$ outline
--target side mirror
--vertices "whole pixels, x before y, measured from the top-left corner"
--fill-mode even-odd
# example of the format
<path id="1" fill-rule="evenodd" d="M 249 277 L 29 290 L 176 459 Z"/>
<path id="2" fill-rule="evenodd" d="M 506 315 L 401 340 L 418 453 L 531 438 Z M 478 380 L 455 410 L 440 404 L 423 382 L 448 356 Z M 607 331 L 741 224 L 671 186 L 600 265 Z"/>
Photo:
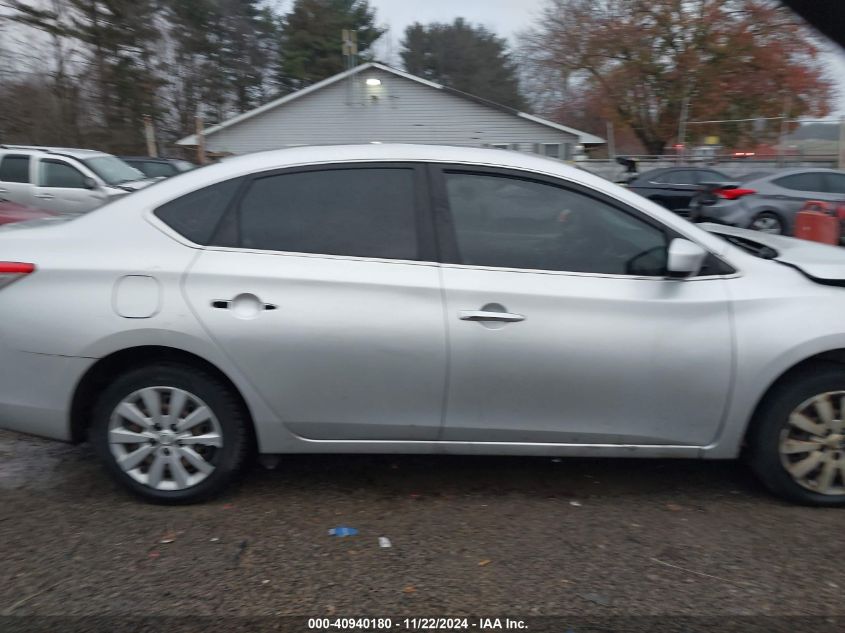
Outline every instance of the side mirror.
<path id="1" fill-rule="evenodd" d="M 86 189 L 94 190 L 98 188 L 98 184 L 96 180 L 90 177 L 85 177 L 83 180 L 83 184 Z"/>
<path id="2" fill-rule="evenodd" d="M 679 277 L 695 276 L 700 271 L 708 252 L 700 246 L 688 240 L 679 238 L 675 238 L 671 242 L 668 249 L 667 271 L 670 276 Z"/>

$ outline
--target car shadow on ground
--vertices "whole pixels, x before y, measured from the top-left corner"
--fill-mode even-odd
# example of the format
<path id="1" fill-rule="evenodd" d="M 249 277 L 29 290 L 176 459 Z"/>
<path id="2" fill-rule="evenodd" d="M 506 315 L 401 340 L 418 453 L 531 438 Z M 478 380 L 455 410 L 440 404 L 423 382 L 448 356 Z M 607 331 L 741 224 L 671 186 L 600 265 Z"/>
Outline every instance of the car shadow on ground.
<path id="1" fill-rule="evenodd" d="M 736 461 L 719 461 L 660 459 L 505 457 L 494 456 L 340 455 L 289 455 L 278 457 L 278 462 L 272 470 L 257 463 L 241 477 L 240 490 L 263 489 L 280 486 L 302 490 L 344 492 L 366 492 L 377 495 L 455 496 L 468 495 L 519 495 L 530 498 L 573 497 L 610 498 L 633 495 L 664 497 L 668 495 L 707 498 L 743 495 L 756 498 L 771 498 L 742 462 Z"/>
<path id="2" fill-rule="evenodd" d="M 277 463 L 270 469 L 262 465 L 264 458 L 253 459 L 236 484 L 223 495 L 227 498 L 255 494 L 267 495 L 275 489 L 310 494 L 360 494 L 380 498 L 401 496 L 418 498 L 475 495 L 497 496 L 516 495 L 526 498 L 617 498 L 635 495 L 660 499 L 676 496 L 705 499 L 729 497 L 778 501 L 765 491 L 741 461 L 717 461 L 685 459 L 566 458 L 494 456 L 390 455 L 345 455 L 298 454 L 273 457 Z M 109 481 L 90 444 L 71 445 L 5 432 L 0 438 L 0 490 L 30 489 L 76 497 L 111 489 L 117 495 L 124 494 Z"/>

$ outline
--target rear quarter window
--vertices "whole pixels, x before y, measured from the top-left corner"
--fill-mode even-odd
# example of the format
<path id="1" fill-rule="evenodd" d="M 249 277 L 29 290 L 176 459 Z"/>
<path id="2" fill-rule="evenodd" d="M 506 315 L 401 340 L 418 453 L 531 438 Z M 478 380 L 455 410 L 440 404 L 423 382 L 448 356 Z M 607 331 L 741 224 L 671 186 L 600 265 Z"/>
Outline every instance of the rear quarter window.
<path id="1" fill-rule="evenodd" d="M 241 184 L 243 178 L 237 178 L 199 189 L 158 207 L 154 211 L 155 216 L 179 234 L 196 244 L 205 245 L 209 244 L 219 223 Z"/>

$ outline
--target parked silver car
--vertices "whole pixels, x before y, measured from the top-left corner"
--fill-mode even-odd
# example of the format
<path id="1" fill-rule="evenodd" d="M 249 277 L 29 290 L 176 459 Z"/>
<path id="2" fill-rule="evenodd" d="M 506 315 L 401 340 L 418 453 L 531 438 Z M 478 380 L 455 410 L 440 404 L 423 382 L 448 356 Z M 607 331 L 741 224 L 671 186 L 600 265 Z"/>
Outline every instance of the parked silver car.
<path id="1" fill-rule="evenodd" d="M 770 489 L 794 501 L 824 505 L 845 504 L 845 250 L 727 227 L 709 226 L 709 232 L 606 180 L 542 157 L 492 150 L 432 146 L 364 145 L 289 149 L 239 157 L 167 180 L 74 220 L 10 225 L 0 235 L 0 426 L 52 438 L 93 442 L 113 476 L 132 491 L 157 501 L 186 503 L 221 490 L 253 450 L 268 454 L 368 452 L 734 458 L 745 448 L 752 467 Z"/>
<path id="2" fill-rule="evenodd" d="M 0 145 L 0 199 L 59 213 L 81 213 L 89 211 L 126 194 L 144 187 L 152 182 L 141 172 L 112 155 L 93 150 L 10 145 Z"/>
<path id="3" fill-rule="evenodd" d="M 701 191 L 691 202 L 692 214 L 700 220 L 709 221 L 776 234 L 792 235 L 794 231 L 795 216 L 808 200 L 817 200 L 830 203 L 834 206 L 845 202 L 845 173 L 835 170 L 815 168 L 781 170 L 767 173 L 751 174 L 737 182 L 729 182 L 713 191 Z"/>

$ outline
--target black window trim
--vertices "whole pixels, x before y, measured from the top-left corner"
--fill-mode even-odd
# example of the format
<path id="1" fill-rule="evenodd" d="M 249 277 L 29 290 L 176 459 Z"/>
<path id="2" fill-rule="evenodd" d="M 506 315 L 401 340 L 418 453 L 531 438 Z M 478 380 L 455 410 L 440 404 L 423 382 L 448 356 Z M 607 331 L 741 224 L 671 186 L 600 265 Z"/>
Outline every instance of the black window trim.
<path id="1" fill-rule="evenodd" d="M 32 172 L 33 170 L 33 156 L 26 154 L 7 153 L 0 157 L 0 167 L 2 167 L 2 163 L 8 158 L 24 158 L 28 160 L 28 165 L 27 180 L 23 182 L 19 181 L 7 181 L 0 179 L 1 182 L 16 184 L 33 184 Z"/>
<path id="2" fill-rule="evenodd" d="M 596 190 L 555 176 L 512 168 L 456 163 L 428 163 L 430 173 L 432 204 L 441 263 L 448 266 L 473 269 L 507 271 L 521 273 L 563 275 L 586 277 L 654 280 L 679 279 L 667 276 L 652 276 L 518 268 L 498 266 L 481 266 L 461 262 L 449 204 L 444 174 L 448 172 L 503 177 L 555 186 L 593 198 L 662 232 L 667 246 L 674 238 L 691 239 L 642 212 Z M 704 263 L 724 270 L 710 274 L 681 278 L 685 281 L 717 279 L 738 274 L 737 269 L 705 247 L 709 254 Z"/>
<path id="3" fill-rule="evenodd" d="M 334 259 L 414 263 L 438 263 L 438 251 L 430 207 L 429 184 L 429 176 L 424 163 L 404 161 L 382 161 L 361 161 L 314 164 L 273 169 L 253 173 L 243 176 L 243 182 L 236 192 L 217 226 L 206 248 L 212 248 L 273 254 L 329 258 Z M 376 257 L 258 249 L 243 246 L 241 242 L 240 227 L 241 203 L 252 183 L 256 180 L 272 176 L 324 171 L 352 170 L 355 169 L 407 169 L 413 172 L 414 198 L 414 211 L 418 257 L 414 259 L 391 259 Z"/>

